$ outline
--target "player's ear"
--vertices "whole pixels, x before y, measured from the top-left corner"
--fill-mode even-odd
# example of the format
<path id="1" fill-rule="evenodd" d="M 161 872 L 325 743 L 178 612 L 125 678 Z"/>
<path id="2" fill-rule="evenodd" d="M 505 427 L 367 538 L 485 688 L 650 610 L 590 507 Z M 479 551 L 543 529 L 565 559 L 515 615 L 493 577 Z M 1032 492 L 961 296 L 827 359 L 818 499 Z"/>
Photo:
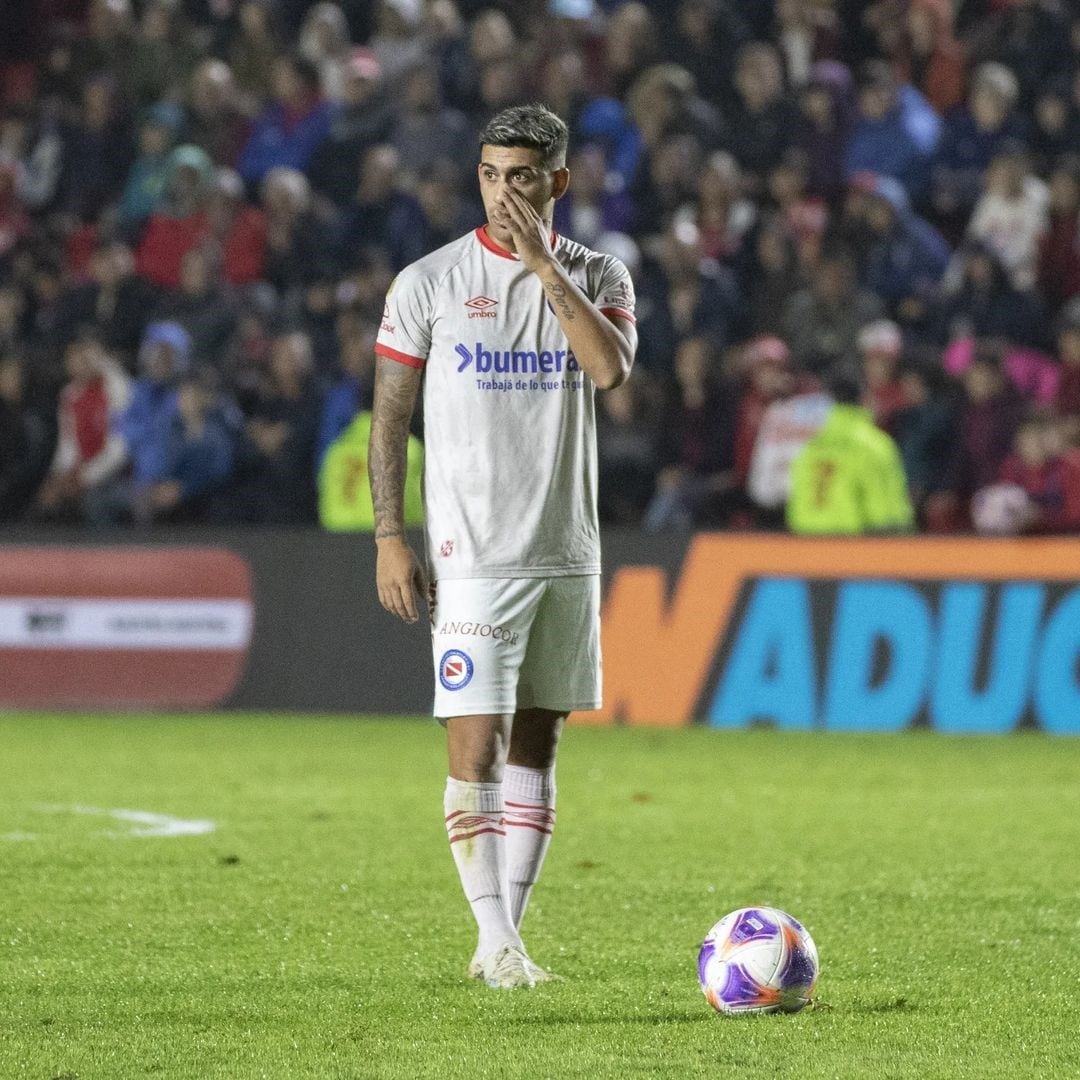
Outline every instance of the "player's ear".
<path id="1" fill-rule="evenodd" d="M 553 184 L 552 193 L 552 199 L 560 199 L 566 192 L 568 188 L 570 176 L 569 169 L 565 166 L 554 171 L 552 175 Z"/>

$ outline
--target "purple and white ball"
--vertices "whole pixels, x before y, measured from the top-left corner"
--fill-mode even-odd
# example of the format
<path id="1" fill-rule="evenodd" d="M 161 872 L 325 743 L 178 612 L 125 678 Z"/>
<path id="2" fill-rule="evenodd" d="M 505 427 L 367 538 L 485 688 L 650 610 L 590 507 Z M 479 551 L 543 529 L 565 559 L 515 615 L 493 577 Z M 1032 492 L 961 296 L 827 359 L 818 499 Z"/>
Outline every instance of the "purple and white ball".
<path id="1" fill-rule="evenodd" d="M 797 1012 L 809 1002 L 818 977 L 819 965 L 816 947 L 810 935 L 798 921 L 778 908 L 752 907 L 732 911 L 712 927 L 699 951 L 698 966 L 699 981 L 706 998 L 717 1011 L 728 1014 L 751 1013 Z"/>

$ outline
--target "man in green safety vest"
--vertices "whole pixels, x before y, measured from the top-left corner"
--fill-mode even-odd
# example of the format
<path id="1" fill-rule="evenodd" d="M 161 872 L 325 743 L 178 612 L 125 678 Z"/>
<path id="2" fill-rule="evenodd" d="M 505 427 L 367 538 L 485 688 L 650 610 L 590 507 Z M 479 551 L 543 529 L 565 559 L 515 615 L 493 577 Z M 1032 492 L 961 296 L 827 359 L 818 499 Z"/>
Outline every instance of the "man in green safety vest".
<path id="1" fill-rule="evenodd" d="M 372 417 L 372 412 L 362 410 L 327 449 L 318 476 L 319 502 L 319 519 L 323 528 L 332 531 L 374 532 L 374 512 L 368 476 L 368 447 Z M 406 527 L 417 527 L 423 524 L 423 507 L 421 483 L 423 468 L 423 446 L 416 437 L 409 435 L 407 451 L 407 471 L 404 492 L 404 523 Z"/>
<path id="2" fill-rule="evenodd" d="M 854 535 L 911 530 L 914 517 L 899 452 L 892 438 L 876 426 L 869 411 L 859 405 L 860 387 L 854 373 L 838 369 L 828 378 L 828 391 L 835 402 L 823 426 L 798 455 L 792 465 L 791 490 L 786 511 L 787 525 L 794 533 L 811 535 Z"/>

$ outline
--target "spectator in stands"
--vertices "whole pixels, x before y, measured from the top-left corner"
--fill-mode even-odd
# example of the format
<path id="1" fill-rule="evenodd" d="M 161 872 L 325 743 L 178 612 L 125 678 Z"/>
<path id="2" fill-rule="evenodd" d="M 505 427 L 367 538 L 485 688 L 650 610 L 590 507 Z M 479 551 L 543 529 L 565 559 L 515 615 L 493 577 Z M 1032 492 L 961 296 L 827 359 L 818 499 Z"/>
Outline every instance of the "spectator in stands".
<path id="1" fill-rule="evenodd" d="M 43 102 L 39 107 L 12 105 L 0 118 L 0 158 L 17 164 L 16 172 L 19 200 L 30 213 L 48 212 L 54 206 L 63 172 L 65 150 L 58 113 L 55 102 Z"/>
<path id="2" fill-rule="evenodd" d="M 1080 298 L 1074 298 L 1063 310 L 1058 321 L 1057 334 L 1057 352 L 1061 367 L 1061 375 L 1055 401 L 1056 410 L 1064 417 L 1080 418 Z"/>
<path id="3" fill-rule="evenodd" d="M 81 221 L 88 222 L 96 218 L 121 191 L 133 156 L 131 133 L 121 109 L 115 80 L 108 75 L 98 74 L 89 80 L 82 89 L 81 109 L 77 123 L 66 135 L 64 152 L 65 168 L 61 198 L 62 208 Z"/>
<path id="4" fill-rule="evenodd" d="M 182 143 L 198 146 L 207 153 L 215 165 L 233 167 L 249 138 L 251 123 L 237 103 L 237 92 L 232 71 L 224 61 L 216 58 L 209 58 L 202 61 L 195 69 L 189 81 L 184 122 L 180 139 Z"/>
<path id="5" fill-rule="evenodd" d="M 53 433 L 43 412 L 29 399 L 26 366 L 20 357 L 12 353 L 0 354 L 0 523 L 18 521 L 29 507 L 49 467 Z"/>
<path id="6" fill-rule="evenodd" d="M 269 377 L 255 400 L 246 421 L 242 457 L 243 479 L 227 504 L 218 508 L 218 517 L 250 523 L 296 524 L 313 523 L 316 519 L 316 495 L 314 471 L 321 403 L 313 378 L 313 361 L 310 343 L 304 334 L 292 332 L 276 337 L 271 350 Z"/>
<path id="7" fill-rule="evenodd" d="M 210 366 L 223 349 L 232 333 L 235 320 L 220 283 L 220 267 L 217 260 L 207 247 L 199 247 L 189 250 L 182 263 L 179 289 L 166 295 L 154 311 L 154 319 L 181 327 L 188 337 L 187 349 L 192 362 Z"/>
<path id="8" fill-rule="evenodd" d="M 423 59 L 425 54 L 425 43 L 418 34 L 422 10 L 421 0 L 382 0 L 378 6 L 376 29 L 370 44 L 389 85 L 395 85 L 405 72 Z M 477 18 L 475 26 L 485 14 L 503 14 L 490 9 Z"/>
<path id="9" fill-rule="evenodd" d="M 696 195 L 696 223 L 699 230 L 703 254 L 737 270 L 743 259 L 749 256 L 746 246 L 757 223 L 757 209 L 753 201 L 744 196 L 745 180 L 737 162 L 731 154 L 725 151 L 717 151 L 708 158 L 698 177 Z M 781 206 L 782 212 L 788 208 Z"/>
<path id="10" fill-rule="evenodd" d="M 38 518 L 72 520 L 81 514 L 84 501 L 103 485 L 109 484 L 127 462 L 126 445 L 116 429 L 116 423 L 127 408 L 131 393 L 130 379 L 104 349 L 98 336 L 90 329 L 81 332 L 65 351 L 65 368 L 69 380 L 61 392 L 58 403 L 57 444 L 47 477 L 36 498 L 35 511 Z"/>
<path id="11" fill-rule="evenodd" d="M 748 331 L 753 334 L 779 335 L 783 308 L 790 296 L 801 288 L 802 279 L 797 261 L 795 246 L 782 220 L 775 215 L 764 221 L 756 233 L 753 254 L 744 266 L 745 287 L 747 294 Z"/>
<path id="12" fill-rule="evenodd" d="M 443 104 L 437 73 L 426 60 L 404 74 L 397 112 L 390 143 L 398 153 L 399 166 L 404 172 L 406 181 L 413 179 L 440 160 L 454 160 L 460 156 L 462 146 L 467 145 L 472 134 L 464 114 Z"/>
<path id="13" fill-rule="evenodd" d="M 0 270 L 11 256 L 17 244 L 29 236 L 31 229 L 31 220 L 19 194 L 19 184 L 21 177 L 20 163 L 14 160 L 0 159 Z"/>
<path id="14" fill-rule="evenodd" d="M 609 92 L 618 99 L 624 97 L 638 77 L 657 57 L 660 40 L 659 29 L 646 4 L 633 0 L 617 7 L 608 20 L 605 41 L 604 58 Z"/>
<path id="15" fill-rule="evenodd" d="M 1060 159 L 1050 175 L 1048 185 L 1048 226 L 1040 238 L 1036 287 L 1051 312 L 1056 312 L 1071 298 L 1080 294 L 1080 158 L 1071 156 Z"/>
<path id="16" fill-rule="evenodd" d="M 270 0 L 242 0 L 238 10 L 237 33 L 229 49 L 228 62 L 234 77 L 240 105 L 246 116 L 255 117 L 271 95 L 276 61 L 281 51 L 278 30 L 274 23 L 274 7 Z"/>
<path id="17" fill-rule="evenodd" d="M 955 420 L 952 391 L 948 379 L 935 356 L 929 362 L 905 364 L 900 370 L 901 406 L 892 414 L 891 431 L 897 443 L 908 484 L 909 495 L 913 505 L 920 514 L 927 498 L 942 490 L 945 484 L 941 463 L 949 460 L 952 452 Z"/>
<path id="18" fill-rule="evenodd" d="M 987 245 L 997 254 L 1014 288 L 1023 293 L 1035 285 L 1040 240 L 1047 226 L 1049 195 L 1046 184 L 1032 173 L 1025 148 L 1017 143 L 1002 148 L 992 161 L 986 176 L 985 192 L 976 204 L 966 235 Z"/>
<path id="19" fill-rule="evenodd" d="M 700 149 L 711 150 L 719 146 L 723 130 L 723 122 L 718 110 L 699 96 L 693 78 L 686 69 L 676 64 L 664 63 L 648 67 L 632 85 L 627 96 L 627 111 L 640 133 L 646 155 L 654 154 L 664 142 L 675 136 L 690 136 Z M 692 183 L 694 177 L 688 177 L 688 183 Z"/>
<path id="20" fill-rule="evenodd" d="M 778 51 L 771 43 L 751 42 L 740 49 L 736 63 L 734 82 L 735 93 L 727 120 L 723 142 L 745 172 L 748 189 L 761 191 L 768 174 L 779 162 L 789 143 L 796 116 L 796 110 L 786 93 L 781 59 Z"/>
<path id="21" fill-rule="evenodd" d="M 783 55 L 785 69 L 792 84 L 801 87 L 807 82 L 815 63 L 836 58 L 839 45 L 840 30 L 834 5 L 818 3 L 814 0 L 778 0 L 776 7 L 776 26 L 774 34 Z"/>
<path id="22" fill-rule="evenodd" d="M 172 168 L 170 157 L 174 138 L 181 122 L 181 111 L 176 105 L 162 102 L 148 110 L 139 129 L 139 153 L 132 166 L 118 205 L 117 215 L 120 225 L 132 236 L 165 199 Z"/>
<path id="23" fill-rule="evenodd" d="M 96 503 L 95 512 L 100 523 L 118 523 L 130 520 L 143 524 L 162 521 L 191 522 L 203 520 L 208 499 L 219 490 L 231 471 L 234 453 L 232 437 L 224 420 L 215 407 L 214 394 L 204 380 L 187 373 L 177 380 L 175 412 L 151 434 L 152 442 L 131 478 L 112 487 L 109 500 Z"/>
<path id="24" fill-rule="evenodd" d="M 130 402 L 114 426 L 123 442 L 126 458 L 131 464 L 130 480 L 117 476 L 111 483 L 103 484 L 86 499 L 87 518 L 98 524 L 106 524 L 121 519 L 129 508 L 133 493 L 155 481 L 161 475 L 164 436 L 170 429 L 177 414 L 177 387 L 180 377 L 187 372 L 190 362 L 191 343 L 187 332 L 175 322 L 156 322 L 148 325 L 139 354 L 140 374 L 134 384 Z"/>
<path id="25" fill-rule="evenodd" d="M 333 116 L 326 136 L 311 161 L 309 173 L 314 188 L 338 206 L 344 206 L 355 193 L 360 161 L 370 147 L 387 141 L 393 132 L 394 114 L 378 61 L 370 49 L 358 48 L 351 51 L 344 75 L 342 106 Z"/>
<path id="26" fill-rule="evenodd" d="M 937 148 L 941 132 L 941 121 L 919 92 L 909 85 L 898 85 L 892 71 L 884 61 L 875 61 L 866 65 L 860 77 L 858 88 L 858 118 L 852 131 L 845 158 L 845 171 L 849 177 L 861 172 L 869 172 L 894 178 L 902 184 L 912 202 L 918 205 L 928 192 L 931 161 Z"/>
<path id="27" fill-rule="evenodd" d="M 603 233 L 612 231 L 625 232 L 631 227 L 634 210 L 633 200 L 623 187 L 616 173 L 609 172 L 603 147 L 595 143 L 586 143 L 575 150 L 568 163 L 574 182 L 567 192 L 555 205 L 553 225 L 557 232 L 564 233 L 586 246 L 592 246 Z"/>
<path id="28" fill-rule="evenodd" d="M 675 9 L 674 18 L 666 19 L 659 31 L 666 36 L 665 55 L 675 57 L 691 72 L 704 97 L 725 106 L 724 96 L 730 94 L 737 49 L 749 41 L 752 35 L 751 27 L 735 4 L 714 4 L 704 0 L 682 0 Z"/>
<path id="29" fill-rule="evenodd" d="M 791 488 L 786 510 L 787 525 L 795 533 L 817 535 L 857 535 L 888 532 L 907 532 L 913 527 L 914 519 L 899 451 L 892 439 L 875 425 L 869 412 L 858 405 L 862 393 L 857 376 L 845 370 L 835 370 L 828 376 L 828 390 L 834 403 L 821 429 L 808 442 L 792 463 Z"/>
<path id="30" fill-rule="evenodd" d="M 791 383 L 790 392 L 778 397 L 767 406 L 761 419 L 751 458 L 746 490 L 753 505 L 758 523 L 770 527 L 780 527 L 783 523 L 784 510 L 790 491 L 791 465 L 801 450 L 823 425 L 833 405 L 832 398 L 820 389 L 817 380 L 804 377 Z"/>
<path id="31" fill-rule="evenodd" d="M 1067 69 L 1070 59 L 1068 26 L 1061 10 L 1038 0 L 1015 0 L 1007 5 L 991 5 L 992 10 L 982 18 L 969 36 L 968 47 L 975 62 L 993 60 L 1012 70 L 1020 80 L 1021 100 L 1026 106 L 1032 102 L 1039 88 L 1060 71 Z"/>
<path id="32" fill-rule="evenodd" d="M 207 210 L 213 188 L 214 170 L 208 155 L 198 147 L 187 145 L 176 148 L 170 155 L 165 197 L 159 209 L 150 216 L 136 252 L 136 268 L 142 276 L 159 287 L 174 289 L 179 288 L 181 267 L 186 254 L 204 240 L 209 230 Z"/>
<path id="33" fill-rule="evenodd" d="M 876 177 L 863 207 L 867 241 L 861 275 L 862 284 L 885 302 L 895 317 L 905 325 L 921 327 L 929 317 L 937 287 L 948 264 L 950 252 L 947 243 L 931 225 L 912 210 L 905 191 L 898 181 L 888 177 Z"/>
<path id="34" fill-rule="evenodd" d="M 299 52 L 317 68 L 324 93 L 329 100 L 337 102 L 343 100 L 344 92 L 345 74 L 351 46 L 347 21 L 340 5 L 323 0 L 309 8 L 301 25 L 299 36 Z"/>
<path id="35" fill-rule="evenodd" d="M 1000 349 L 983 347 L 977 350 L 962 379 L 964 396 L 957 420 L 956 437 L 951 458 L 945 470 L 946 490 L 934 498 L 928 506 L 938 527 L 956 527 L 966 522 L 970 498 L 978 490 L 996 481 L 1003 459 L 1008 452 L 1025 407 L 1023 400 L 1003 375 Z"/>
<path id="36" fill-rule="evenodd" d="M 361 411 L 370 411 L 373 401 L 375 331 L 356 312 L 346 311 L 338 315 L 336 321 L 341 377 L 328 391 L 322 408 L 316 452 L 316 467 L 320 466 L 330 446 Z"/>
<path id="37" fill-rule="evenodd" d="M 657 378 L 666 379 L 673 373 L 673 347 L 682 338 L 693 335 L 705 336 L 721 347 L 742 337 L 744 315 L 735 278 L 729 269 L 702 254 L 699 230 L 692 221 L 682 219 L 675 222 L 655 247 L 655 256 L 644 260 L 638 280 L 639 343 L 638 363 Z"/>
<path id="38" fill-rule="evenodd" d="M 1080 526 L 1080 475 L 1066 457 L 1060 423 L 1053 416 L 1033 416 L 1021 422 L 1014 437 L 1012 451 L 1002 462 L 997 483 L 1019 487 L 1028 498 L 1028 510 L 1021 518 L 1022 531 L 1032 533 L 1052 533 L 1074 531 Z"/>
<path id="39" fill-rule="evenodd" d="M 649 506 L 644 521 L 645 528 L 652 532 L 675 528 L 684 529 L 717 521 L 723 499 L 732 489 L 730 419 L 720 381 L 715 347 L 705 336 L 694 336 L 681 341 L 675 356 L 675 384 L 668 395 L 660 428 L 659 465 L 656 494 Z"/>
<path id="40" fill-rule="evenodd" d="M 281 293 L 309 282 L 324 275 L 333 258 L 332 228 L 315 211 L 308 181 L 302 173 L 292 168 L 278 167 L 268 172 L 261 186 L 261 197 L 265 220 L 265 248 L 263 277 Z"/>
<path id="41" fill-rule="evenodd" d="M 597 401 L 597 433 L 599 476 L 599 513 L 601 522 L 619 525 L 639 525 L 655 491 L 658 460 L 659 420 L 651 391 L 652 385 L 639 378 L 599 397 Z"/>
<path id="42" fill-rule="evenodd" d="M 832 201 L 837 199 L 843 191 L 845 179 L 844 164 L 847 144 L 854 116 L 852 82 L 849 70 L 842 64 L 831 62 L 815 64 L 809 81 L 800 92 L 798 102 L 799 112 L 794 121 L 794 144 L 805 156 L 807 164 L 807 188 L 810 193 Z"/>
<path id="43" fill-rule="evenodd" d="M 60 298 L 59 322 L 62 336 L 69 339 L 81 327 L 94 326 L 105 348 L 120 360 L 130 370 L 134 370 L 135 356 L 155 298 L 154 291 L 143 278 L 136 275 L 133 253 L 127 245 L 118 240 L 106 240 L 98 244 L 91 259 L 89 282 L 69 289 Z"/>
<path id="44" fill-rule="evenodd" d="M 371 247 L 379 248 L 389 254 L 394 269 L 398 270 L 421 256 L 422 210 L 416 198 L 400 189 L 398 155 L 392 146 L 380 145 L 371 148 L 364 154 L 353 200 L 342 216 L 337 231 L 336 249 L 342 266 L 353 267 Z"/>
<path id="45" fill-rule="evenodd" d="M 1015 110 L 1019 90 L 1015 74 L 1001 64 L 983 64 L 975 73 L 966 105 L 953 110 L 946 116 L 944 132 L 933 166 L 932 201 L 935 214 L 952 235 L 958 235 L 982 191 L 984 173 L 1006 140 L 1022 138 L 1026 134 L 1022 120 Z"/>
<path id="46" fill-rule="evenodd" d="M 1057 161 L 1067 154 L 1074 153 L 1080 145 L 1080 117 L 1073 105 L 1071 81 L 1066 78 L 1054 80 L 1041 89 L 1035 102 L 1033 115 L 1034 123 L 1030 143 L 1032 158 L 1037 172 L 1042 176 L 1047 176 Z"/>
<path id="47" fill-rule="evenodd" d="M 211 191 L 207 204 L 208 231 L 206 245 L 220 255 L 222 280 L 232 286 L 242 286 L 264 279 L 266 274 L 267 234 L 267 215 L 261 208 L 244 202 L 243 181 L 233 169 L 217 168 L 214 173 Z"/>
<path id="48" fill-rule="evenodd" d="M 960 279 L 945 295 L 938 307 L 936 336 L 938 340 L 949 341 L 964 337 L 1005 340 L 1038 347 L 1044 340 L 1044 313 L 1036 297 L 1029 293 L 1021 293 L 1012 285 L 997 254 L 986 245 L 971 242 L 959 253 L 954 263 Z"/>
<path id="49" fill-rule="evenodd" d="M 248 185 L 257 185 L 273 167 L 288 167 L 303 171 L 307 168 L 327 134 L 339 107 L 323 98 L 318 70 L 311 62 L 300 56 L 283 57 L 275 62 L 273 79 L 274 99 L 256 120 L 249 138 L 237 163 L 237 170 Z"/>
<path id="50" fill-rule="evenodd" d="M 415 194 L 422 214 L 420 243 L 424 251 L 436 250 L 475 227 L 477 221 L 482 220 L 482 212 L 467 204 L 463 198 L 459 169 L 449 160 L 443 160 L 432 165 L 419 176 Z M 578 240 L 578 233 L 571 231 L 573 237 Z"/>
<path id="51" fill-rule="evenodd" d="M 126 89 L 134 105 L 144 108 L 161 101 L 177 86 L 187 81 L 198 59 L 195 44 L 179 10 L 171 0 L 151 0 L 143 8 L 132 38 L 126 68 Z"/>
<path id="52" fill-rule="evenodd" d="M 860 379 L 863 390 L 862 403 L 870 413 L 879 428 L 892 432 L 895 414 L 905 405 L 903 386 L 898 369 L 903 347 L 902 333 L 896 323 L 886 319 L 870 323 L 860 331 L 858 343 L 861 368 Z"/>
<path id="53" fill-rule="evenodd" d="M 855 265 L 846 253 L 839 251 L 824 255 L 815 270 L 809 285 L 794 294 L 785 306 L 781 321 L 783 336 L 790 345 L 795 364 L 818 375 L 837 361 L 854 354 L 861 328 L 884 314 L 882 302 L 874 294 L 858 286 Z"/>
<path id="54" fill-rule="evenodd" d="M 733 386 L 737 402 L 733 427 L 733 445 L 732 456 L 733 478 L 737 489 L 745 490 L 749 479 L 754 450 L 765 414 L 771 404 L 789 397 L 797 388 L 797 377 L 792 369 L 790 351 L 783 340 L 775 336 L 763 335 L 751 340 L 742 351 L 740 369 Z"/>
<path id="55" fill-rule="evenodd" d="M 966 81 L 966 60 L 963 48 L 953 32 L 953 11 L 950 0 L 912 0 L 907 7 L 900 55 L 897 60 L 898 77 L 918 89 L 939 115 L 943 115 L 963 101 Z"/>
<path id="56" fill-rule="evenodd" d="M 641 173 L 630 191 L 637 207 L 633 225 L 637 231 L 650 235 L 662 233 L 678 211 L 691 207 L 699 174 L 701 170 L 702 153 L 700 144 L 692 135 L 684 133 L 668 137 L 650 149 L 643 161 Z"/>

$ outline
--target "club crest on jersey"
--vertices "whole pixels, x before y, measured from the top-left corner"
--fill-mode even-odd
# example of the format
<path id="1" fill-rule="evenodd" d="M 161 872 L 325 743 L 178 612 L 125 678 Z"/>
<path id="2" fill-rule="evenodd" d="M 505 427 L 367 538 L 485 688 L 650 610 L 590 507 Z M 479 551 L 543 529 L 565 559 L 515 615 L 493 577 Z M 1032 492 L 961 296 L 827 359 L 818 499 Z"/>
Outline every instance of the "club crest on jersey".
<path id="1" fill-rule="evenodd" d="M 445 539 L 440 546 L 440 555 L 443 557 L 449 557 L 453 554 L 454 546 L 454 539 Z"/>
<path id="2" fill-rule="evenodd" d="M 444 652 L 439 664 L 439 679 L 443 688 L 449 691 L 456 691 L 466 687 L 473 677 L 474 667 L 472 659 L 465 653 L 455 648 Z"/>
<path id="3" fill-rule="evenodd" d="M 470 319 L 477 318 L 495 318 L 497 313 L 493 310 L 499 302 L 484 295 L 478 295 L 464 302 L 464 306 L 471 309 L 468 316 Z"/>
<path id="4" fill-rule="evenodd" d="M 472 365 L 477 373 L 550 374 L 572 373 L 580 370 L 580 366 L 571 350 L 557 350 L 551 351 L 486 349 L 482 342 L 476 342 L 474 350 L 461 343 L 455 345 L 455 350 L 461 359 L 457 371 L 463 372 Z"/>

